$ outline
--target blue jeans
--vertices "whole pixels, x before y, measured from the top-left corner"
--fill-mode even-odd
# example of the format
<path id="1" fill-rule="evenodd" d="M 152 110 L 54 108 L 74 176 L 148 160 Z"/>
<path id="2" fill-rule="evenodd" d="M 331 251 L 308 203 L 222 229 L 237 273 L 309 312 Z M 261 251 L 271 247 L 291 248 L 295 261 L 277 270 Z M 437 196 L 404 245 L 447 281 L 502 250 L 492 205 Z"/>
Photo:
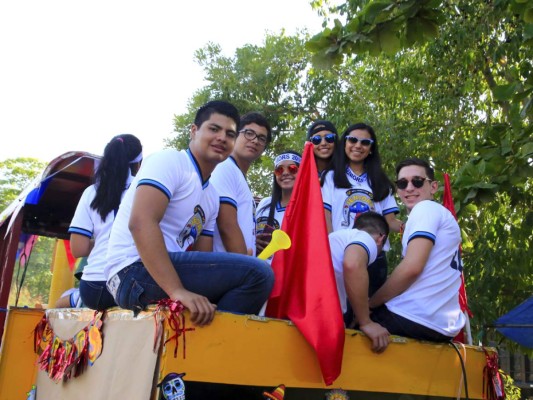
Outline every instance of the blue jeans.
<path id="1" fill-rule="evenodd" d="M 422 340 L 437 342 L 450 342 L 454 337 L 449 337 L 433 330 L 427 327 L 412 321 L 392 312 L 384 305 L 372 310 L 370 318 L 375 322 L 386 328 L 391 334 L 401 336 Z"/>
<path id="2" fill-rule="evenodd" d="M 273 271 L 267 262 L 250 256 L 231 253 L 201 252 L 177 252 L 168 254 L 185 289 L 207 297 L 212 303 L 217 304 L 217 309 L 232 312 L 248 314 L 258 313 L 264 303 L 268 298 L 272 289 L 274 281 Z M 157 284 L 141 262 L 136 262 L 125 268 L 118 273 L 120 283 L 117 290 L 116 299 L 120 307 L 138 312 L 145 309 L 147 305 L 169 297 Z"/>
<path id="3" fill-rule="evenodd" d="M 96 310 L 104 310 L 108 308 L 116 306 L 116 304 L 112 296 L 108 291 L 106 287 L 106 281 L 88 281 L 81 279 L 79 287 L 80 291 L 80 295 L 84 306 Z"/>

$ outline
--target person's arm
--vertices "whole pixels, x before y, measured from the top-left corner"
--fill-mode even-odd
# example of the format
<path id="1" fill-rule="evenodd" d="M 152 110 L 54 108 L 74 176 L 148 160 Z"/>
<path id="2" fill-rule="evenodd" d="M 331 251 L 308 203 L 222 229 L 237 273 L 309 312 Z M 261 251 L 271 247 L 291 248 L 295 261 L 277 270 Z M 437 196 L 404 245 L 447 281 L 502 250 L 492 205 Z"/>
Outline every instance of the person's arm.
<path id="1" fill-rule="evenodd" d="M 70 236 L 70 246 L 72 255 L 76 258 L 85 257 L 89 256 L 91 251 L 94 246 L 94 240 L 86 236 L 78 234 L 72 233 Z"/>
<path id="2" fill-rule="evenodd" d="M 327 210 L 325 210 L 326 225 L 328 234 L 333 232 L 332 223 L 332 216 L 331 211 Z"/>
<path id="3" fill-rule="evenodd" d="M 129 222 L 129 227 L 141 258 L 145 267 L 158 285 L 163 289 L 172 300 L 179 301 L 190 311 L 191 320 L 194 324 L 201 325 L 209 324 L 213 319 L 216 306 L 209 301 L 206 297 L 186 290 L 174 268 L 168 254 L 159 224 L 163 217 L 168 204 L 168 198 L 159 190 L 148 185 L 138 187 L 136 190 Z"/>
<path id="4" fill-rule="evenodd" d="M 392 213 L 389 213 L 384 216 L 389 226 L 390 231 L 393 232 L 400 233 L 403 222 L 400 220 L 396 218 L 396 214 Z"/>
<path id="5" fill-rule="evenodd" d="M 56 302 L 55 304 L 55 308 L 71 308 L 70 295 L 71 294 L 64 296 L 59 298 Z"/>
<path id="6" fill-rule="evenodd" d="M 222 241 L 227 252 L 244 254 L 248 254 L 248 250 L 246 244 L 243 234 L 239 226 L 237 216 L 237 209 L 232 205 L 224 203 L 221 203 L 217 220 L 217 225 Z"/>
<path id="7" fill-rule="evenodd" d="M 368 296 L 369 279 L 367 270 L 368 264 L 368 256 L 367 252 L 362 246 L 355 244 L 347 247 L 344 255 L 343 268 L 344 282 L 348 298 L 353 309 L 357 320 L 359 324 L 359 329 L 369 337 L 372 342 L 372 350 L 377 353 L 383 352 L 387 347 L 389 343 L 389 334 L 388 330 L 370 319 Z"/>
<path id="8" fill-rule="evenodd" d="M 193 251 L 212 252 L 213 250 L 213 238 L 210 236 L 206 236 L 200 235 L 200 236 L 196 241 L 193 246 Z"/>
<path id="9" fill-rule="evenodd" d="M 419 237 L 411 240 L 407 247 L 406 255 L 400 263 L 394 270 L 382 287 L 372 296 L 369 303 L 371 308 L 378 307 L 391 299 L 401 294 L 411 286 L 422 272 L 426 264 L 433 246 L 433 242 L 425 238 Z"/>

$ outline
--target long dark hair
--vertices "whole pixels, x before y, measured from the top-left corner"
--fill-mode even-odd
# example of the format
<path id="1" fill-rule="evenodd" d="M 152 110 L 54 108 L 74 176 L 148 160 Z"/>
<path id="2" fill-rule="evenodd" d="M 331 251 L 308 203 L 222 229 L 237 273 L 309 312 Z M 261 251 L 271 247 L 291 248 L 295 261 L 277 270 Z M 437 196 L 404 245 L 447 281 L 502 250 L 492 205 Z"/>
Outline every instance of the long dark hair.
<path id="1" fill-rule="evenodd" d="M 113 210 L 118 209 L 128 176 L 130 171 L 135 174 L 138 167 L 139 160 L 132 164 L 132 161 L 136 160 L 142 151 L 142 146 L 140 140 L 132 134 L 122 134 L 114 137 L 111 140 L 105 147 L 103 156 L 95 174 L 95 181 L 96 193 L 95 197 L 91 203 L 91 208 L 97 211 L 104 222 L 107 215 Z"/>
<path id="2" fill-rule="evenodd" d="M 349 164 L 349 159 L 345 151 L 346 136 L 351 132 L 358 129 L 367 131 L 370 135 L 373 141 L 370 149 L 370 153 L 364 161 L 364 169 L 367 174 L 369 185 L 372 190 L 373 196 L 375 201 L 380 201 L 386 198 L 390 193 L 394 193 L 394 185 L 385 173 L 382 167 L 381 160 L 379 153 L 377 137 L 374 130 L 371 126 L 364 123 L 356 123 L 348 127 L 343 133 L 340 139 L 340 144 L 336 149 L 336 155 L 334 159 L 335 166 L 334 171 L 334 181 L 335 187 L 342 188 L 350 188 L 352 187 L 346 175 L 346 168 Z"/>
<path id="3" fill-rule="evenodd" d="M 277 182 L 275 174 L 273 174 L 273 180 L 271 200 L 269 204 L 265 204 L 261 209 L 256 212 L 260 213 L 263 209 L 269 208 L 269 212 L 267 220 L 267 225 L 273 226 L 274 222 L 274 218 L 275 210 L 277 203 L 281 200 L 282 192 L 281 188 Z M 301 157 L 301 154 L 295 151 L 291 150 L 281 151 L 280 154 L 285 154 L 287 153 L 296 155 Z M 299 166 L 299 163 L 294 163 Z"/>

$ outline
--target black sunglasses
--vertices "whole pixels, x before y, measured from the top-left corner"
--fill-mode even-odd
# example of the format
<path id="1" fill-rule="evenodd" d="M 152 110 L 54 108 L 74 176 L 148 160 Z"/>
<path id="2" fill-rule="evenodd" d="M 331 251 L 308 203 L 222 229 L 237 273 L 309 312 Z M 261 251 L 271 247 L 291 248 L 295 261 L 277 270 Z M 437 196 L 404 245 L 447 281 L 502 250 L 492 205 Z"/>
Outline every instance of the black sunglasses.
<path id="1" fill-rule="evenodd" d="M 397 188 L 402 190 L 406 189 L 409 183 L 410 181 L 414 187 L 417 188 L 421 188 L 424 184 L 426 180 L 430 182 L 432 182 L 432 180 L 428 178 L 416 177 L 415 177 L 410 180 L 404 178 L 400 179 L 395 182 Z"/>
<path id="2" fill-rule="evenodd" d="M 327 143 L 334 143 L 336 136 L 334 133 L 329 133 L 322 137 L 323 136 L 317 135 L 313 136 L 309 139 L 312 143 L 314 145 L 319 145 L 322 141 L 323 137 Z"/>
<path id="3" fill-rule="evenodd" d="M 351 144 L 355 144 L 359 142 L 362 144 L 360 145 L 367 147 L 371 145 L 371 144 L 375 142 L 371 139 L 360 139 L 354 136 L 346 136 L 345 139 L 347 141 L 351 143 Z"/>

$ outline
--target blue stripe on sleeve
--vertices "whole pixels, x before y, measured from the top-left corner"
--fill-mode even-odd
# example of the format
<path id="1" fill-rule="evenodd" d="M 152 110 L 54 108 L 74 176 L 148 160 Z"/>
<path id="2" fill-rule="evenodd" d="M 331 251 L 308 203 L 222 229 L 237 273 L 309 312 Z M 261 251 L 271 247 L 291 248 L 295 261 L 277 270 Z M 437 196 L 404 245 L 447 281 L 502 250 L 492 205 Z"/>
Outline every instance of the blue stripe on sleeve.
<path id="1" fill-rule="evenodd" d="M 415 231 L 408 239 L 408 243 L 412 240 L 416 238 L 425 238 L 429 240 L 434 244 L 436 239 L 436 236 L 433 234 L 429 232 L 421 231 Z"/>
<path id="2" fill-rule="evenodd" d="M 232 206 L 236 209 L 238 208 L 237 206 L 237 202 L 231 198 L 229 197 L 225 197 L 221 196 L 219 199 L 220 203 L 223 204 L 228 204 Z"/>
<path id="3" fill-rule="evenodd" d="M 330 211 L 330 212 L 332 211 L 332 207 L 331 205 L 327 203 L 323 203 L 324 205 L 324 209 Z"/>
<path id="4" fill-rule="evenodd" d="M 354 241 L 356 242 L 350 242 L 346 247 L 346 248 L 351 245 L 358 245 L 362 247 L 366 251 L 368 260 L 370 260 L 370 251 L 368 247 L 364 243 L 359 241 Z"/>
<path id="5" fill-rule="evenodd" d="M 88 237 L 88 238 L 92 238 L 93 234 L 91 231 L 82 228 L 71 226 L 68 231 L 68 233 L 73 233 Z"/>
<path id="6" fill-rule="evenodd" d="M 204 230 L 206 229 L 202 230 L 201 234 L 202 236 L 213 237 L 214 235 L 213 231 L 209 230 Z"/>
<path id="7" fill-rule="evenodd" d="M 144 185 L 151 186 L 155 188 L 160 190 L 170 201 L 171 198 L 171 194 L 170 192 L 165 186 L 158 182 L 154 180 L 150 179 L 143 179 L 138 182 L 137 187 Z"/>
<path id="8" fill-rule="evenodd" d="M 400 212 L 400 211 L 398 207 L 392 207 L 394 208 L 390 208 L 383 210 L 382 215 L 384 216 L 392 213 L 397 214 Z"/>

